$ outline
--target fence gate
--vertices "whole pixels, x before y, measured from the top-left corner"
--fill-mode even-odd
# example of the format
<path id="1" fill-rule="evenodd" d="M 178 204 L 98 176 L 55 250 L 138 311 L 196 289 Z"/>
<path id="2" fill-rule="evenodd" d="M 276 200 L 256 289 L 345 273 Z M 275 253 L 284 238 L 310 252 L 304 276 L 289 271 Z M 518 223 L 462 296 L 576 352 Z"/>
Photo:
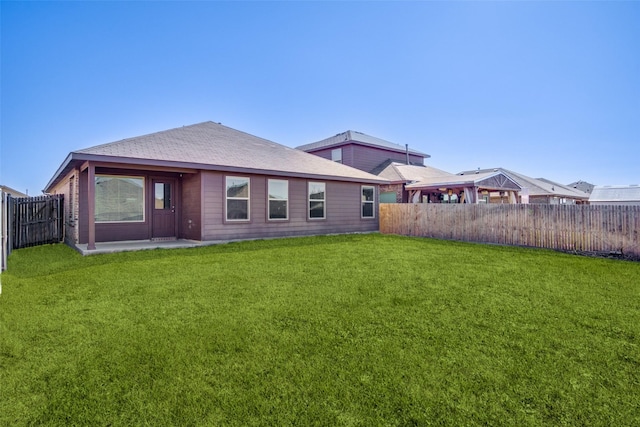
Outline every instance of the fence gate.
<path id="1" fill-rule="evenodd" d="M 10 242 L 8 246 L 9 250 L 51 243 L 57 243 L 64 240 L 64 204 L 63 195 L 44 196 L 18 198 L 8 197 L 8 213 L 9 230 L 8 235 Z"/>

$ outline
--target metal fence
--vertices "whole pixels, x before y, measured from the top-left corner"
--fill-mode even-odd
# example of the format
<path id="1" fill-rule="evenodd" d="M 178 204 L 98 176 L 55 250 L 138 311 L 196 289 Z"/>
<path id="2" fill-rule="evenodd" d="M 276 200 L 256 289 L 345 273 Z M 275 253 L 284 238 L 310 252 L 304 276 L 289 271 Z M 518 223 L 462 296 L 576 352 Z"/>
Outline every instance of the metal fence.
<path id="1" fill-rule="evenodd" d="M 380 204 L 380 232 L 386 233 L 485 243 L 546 248 L 558 250 L 591 253 L 615 253 L 629 258 L 640 259 L 640 206 L 615 206 L 516 204 Z"/>
<path id="2" fill-rule="evenodd" d="M 5 271 L 7 257 L 12 250 L 32 246 L 61 242 L 64 238 L 64 202 L 63 195 L 55 195 L 32 197 L 15 198 L 5 193 L 2 193 L 0 209 L 1 227 L 2 232 L 1 237 L 1 268 Z"/>

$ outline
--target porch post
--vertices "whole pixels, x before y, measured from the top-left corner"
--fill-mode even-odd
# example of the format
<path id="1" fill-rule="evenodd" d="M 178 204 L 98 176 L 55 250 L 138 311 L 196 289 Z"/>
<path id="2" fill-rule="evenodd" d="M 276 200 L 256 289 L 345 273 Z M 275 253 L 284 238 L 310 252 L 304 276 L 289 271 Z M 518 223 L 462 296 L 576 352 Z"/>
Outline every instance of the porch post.
<path id="1" fill-rule="evenodd" d="M 88 241 L 87 250 L 96 250 L 95 241 L 95 166 L 90 162 L 88 166 L 88 184 L 87 188 L 88 226 Z"/>

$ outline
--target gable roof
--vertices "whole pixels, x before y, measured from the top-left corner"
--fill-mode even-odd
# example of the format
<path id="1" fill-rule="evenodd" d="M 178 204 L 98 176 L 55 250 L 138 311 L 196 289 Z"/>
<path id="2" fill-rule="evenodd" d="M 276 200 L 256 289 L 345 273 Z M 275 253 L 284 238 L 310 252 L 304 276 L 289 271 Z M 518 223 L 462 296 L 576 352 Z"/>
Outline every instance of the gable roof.
<path id="1" fill-rule="evenodd" d="M 369 173 L 310 154 L 209 121 L 113 142 L 71 152 L 47 185 L 46 191 L 52 187 L 77 164 L 88 160 L 131 164 L 133 169 L 137 165 L 155 166 L 265 174 L 275 174 L 283 176 L 310 177 L 320 179 L 378 183 L 387 181 Z"/>
<path id="2" fill-rule="evenodd" d="M 347 130 L 334 136 L 315 142 L 296 147 L 297 149 L 308 152 L 344 145 L 351 143 L 356 143 L 362 145 L 385 149 L 397 152 L 406 153 L 406 147 L 375 137 L 359 132 L 351 130 Z M 413 155 L 421 156 L 425 158 L 431 157 L 430 155 L 410 148 L 409 153 Z"/>
<path id="3" fill-rule="evenodd" d="M 592 191 L 589 200 L 591 202 L 640 202 L 640 185 L 615 185 L 613 186 L 595 186 Z"/>
<path id="4" fill-rule="evenodd" d="M 591 193 L 591 192 L 595 186 L 595 185 L 585 181 L 579 180 L 574 182 L 567 185 L 568 187 L 576 189 L 582 191 L 586 193 Z"/>
<path id="5" fill-rule="evenodd" d="M 391 162 L 377 175 L 396 183 L 400 182 L 409 183 L 428 180 L 434 178 L 442 180 L 450 179 L 451 177 L 455 177 L 456 175 L 439 169 L 428 166 L 408 165 L 398 162 Z"/>
<path id="6" fill-rule="evenodd" d="M 434 189 L 442 187 L 480 187 L 488 189 L 501 190 L 511 190 L 520 191 L 521 187 L 517 182 L 508 175 L 500 171 L 491 171 L 468 175 L 455 174 L 429 177 L 411 184 L 405 186 L 406 189 Z"/>
<path id="7" fill-rule="evenodd" d="M 490 168 L 488 169 L 483 169 L 459 172 L 459 175 L 471 175 L 479 173 L 484 173 L 492 171 L 499 171 L 510 177 L 514 181 L 521 187 L 528 190 L 530 196 L 546 196 L 567 197 L 575 199 L 587 200 L 590 195 L 579 190 L 542 178 L 532 178 L 522 174 L 503 168 Z"/>

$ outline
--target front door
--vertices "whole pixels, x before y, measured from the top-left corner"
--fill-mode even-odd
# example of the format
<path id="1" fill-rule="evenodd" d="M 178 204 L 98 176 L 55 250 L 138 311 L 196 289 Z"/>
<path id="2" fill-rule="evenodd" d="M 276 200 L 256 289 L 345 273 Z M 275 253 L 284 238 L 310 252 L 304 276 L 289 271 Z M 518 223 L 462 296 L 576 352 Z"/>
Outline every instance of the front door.
<path id="1" fill-rule="evenodd" d="M 153 191 L 154 195 L 152 221 L 152 238 L 175 238 L 176 234 L 176 218 L 175 213 L 176 209 L 175 190 L 175 181 L 171 179 L 153 179 Z"/>

